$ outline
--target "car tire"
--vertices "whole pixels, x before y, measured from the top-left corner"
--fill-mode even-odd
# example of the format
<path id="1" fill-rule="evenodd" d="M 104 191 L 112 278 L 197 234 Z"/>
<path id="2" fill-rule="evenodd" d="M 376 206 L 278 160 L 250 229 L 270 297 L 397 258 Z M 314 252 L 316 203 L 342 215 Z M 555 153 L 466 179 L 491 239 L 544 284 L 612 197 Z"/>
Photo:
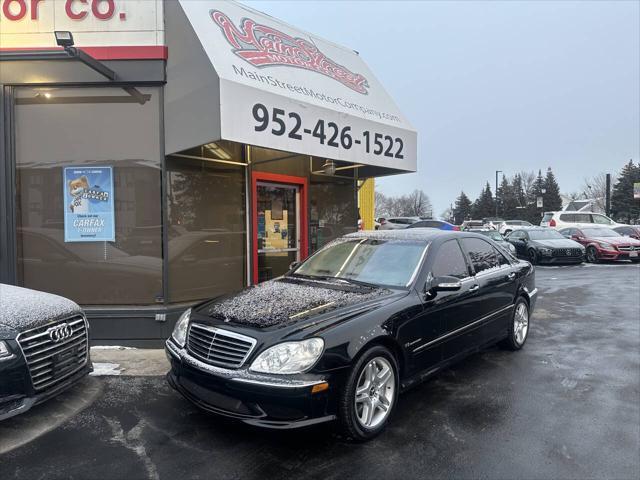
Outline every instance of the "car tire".
<path id="1" fill-rule="evenodd" d="M 592 246 L 591 246 L 586 249 L 586 258 L 587 262 L 592 263 L 598 263 L 597 252 L 596 248 Z"/>
<path id="2" fill-rule="evenodd" d="M 501 342 L 502 347 L 512 351 L 520 350 L 525 344 L 528 337 L 530 321 L 530 312 L 529 305 L 523 297 L 519 297 L 515 304 L 508 331 L 509 331 L 508 337 Z"/>
<path id="3" fill-rule="evenodd" d="M 376 436 L 383 431 L 391 415 L 396 404 L 400 386 L 399 381 L 399 372 L 397 360 L 389 350 L 382 346 L 374 346 L 366 351 L 355 363 L 349 373 L 345 387 L 340 396 L 338 406 L 338 414 L 341 431 L 345 436 L 356 442 L 366 441 Z M 385 369 L 390 370 L 390 376 L 385 375 L 386 380 L 382 380 Z M 356 394 L 359 389 L 361 394 Z"/>
<path id="4" fill-rule="evenodd" d="M 537 265 L 538 263 L 538 257 L 537 253 L 535 249 L 532 248 L 527 251 L 528 255 L 527 255 L 529 262 L 533 265 Z"/>

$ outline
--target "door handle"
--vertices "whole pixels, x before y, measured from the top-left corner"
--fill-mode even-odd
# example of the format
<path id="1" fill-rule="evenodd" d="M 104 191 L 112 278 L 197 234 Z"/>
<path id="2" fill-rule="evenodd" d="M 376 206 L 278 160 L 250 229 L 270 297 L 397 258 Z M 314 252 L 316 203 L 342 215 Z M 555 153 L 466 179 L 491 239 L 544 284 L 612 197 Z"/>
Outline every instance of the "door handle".
<path id="1" fill-rule="evenodd" d="M 507 277 L 510 281 L 511 280 L 515 279 L 516 275 L 516 273 L 514 272 L 512 272 L 507 275 Z"/>
<path id="2" fill-rule="evenodd" d="M 477 284 L 473 285 L 473 286 L 469 288 L 469 292 L 474 292 L 478 290 L 480 289 L 478 288 L 480 288 L 478 284 Z"/>

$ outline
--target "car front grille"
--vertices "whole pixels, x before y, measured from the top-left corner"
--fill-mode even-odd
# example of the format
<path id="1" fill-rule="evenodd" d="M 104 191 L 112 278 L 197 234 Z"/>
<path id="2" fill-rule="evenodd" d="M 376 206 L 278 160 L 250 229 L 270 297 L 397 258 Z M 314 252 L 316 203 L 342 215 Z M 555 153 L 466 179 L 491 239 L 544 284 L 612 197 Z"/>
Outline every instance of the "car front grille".
<path id="1" fill-rule="evenodd" d="M 36 391 L 41 391 L 55 386 L 79 371 L 86 365 L 88 357 L 88 331 L 86 320 L 81 316 L 75 316 L 70 318 L 52 323 L 20 333 L 17 338 L 28 366 L 33 386 Z M 61 329 L 66 332 L 57 334 Z"/>
<path id="2" fill-rule="evenodd" d="M 556 257 L 577 257 L 582 256 L 583 252 L 582 253 L 582 249 L 576 248 L 565 248 L 563 249 L 554 249 L 553 252 L 553 256 Z"/>
<path id="3" fill-rule="evenodd" d="M 619 246 L 616 248 L 620 251 L 626 252 L 635 251 L 640 251 L 640 246 L 636 246 L 624 245 L 623 246 Z"/>
<path id="4" fill-rule="evenodd" d="M 196 323 L 191 323 L 189 330 L 187 348 L 190 353 L 195 357 L 211 365 L 233 368 L 238 368 L 242 366 L 256 344 L 256 340 L 250 337 L 226 330 Z"/>

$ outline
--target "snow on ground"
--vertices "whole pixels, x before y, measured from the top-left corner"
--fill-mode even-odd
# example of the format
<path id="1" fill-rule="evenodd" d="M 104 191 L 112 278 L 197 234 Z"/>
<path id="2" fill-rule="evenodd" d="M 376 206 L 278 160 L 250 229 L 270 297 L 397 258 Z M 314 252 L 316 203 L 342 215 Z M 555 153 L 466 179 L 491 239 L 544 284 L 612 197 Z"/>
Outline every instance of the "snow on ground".
<path id="1" fill-rule="evenodd" d="M 114 363 L 104 363 L 94 362 L 93 365 L 94 371 L 89 375 L 94 376 L 107 376 L 120 375 L 121 371 L 120 364 Z"/>

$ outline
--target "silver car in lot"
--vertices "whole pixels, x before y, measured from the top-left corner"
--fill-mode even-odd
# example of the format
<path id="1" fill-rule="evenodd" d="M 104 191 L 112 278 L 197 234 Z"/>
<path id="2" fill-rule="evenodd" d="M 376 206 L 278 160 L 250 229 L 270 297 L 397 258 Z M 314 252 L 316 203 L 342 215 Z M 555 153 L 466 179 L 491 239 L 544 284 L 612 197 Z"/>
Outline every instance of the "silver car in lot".
<path id="1" fill-rule="evenodd" d="M 380 218 L 380 223 L 379 230 L 390 230 L 403 229 L 416 222 L 421 220 L 419 217 L 390 217 L 388 218 Z"/>

